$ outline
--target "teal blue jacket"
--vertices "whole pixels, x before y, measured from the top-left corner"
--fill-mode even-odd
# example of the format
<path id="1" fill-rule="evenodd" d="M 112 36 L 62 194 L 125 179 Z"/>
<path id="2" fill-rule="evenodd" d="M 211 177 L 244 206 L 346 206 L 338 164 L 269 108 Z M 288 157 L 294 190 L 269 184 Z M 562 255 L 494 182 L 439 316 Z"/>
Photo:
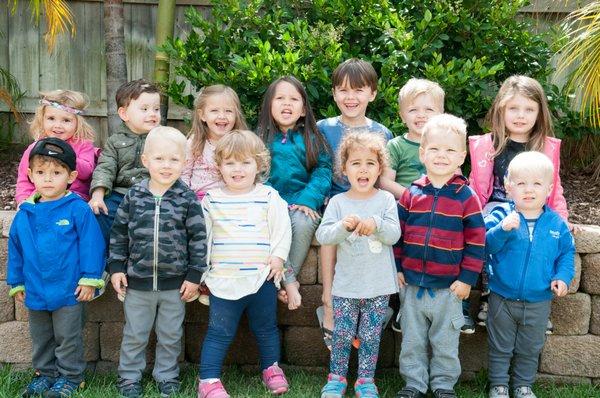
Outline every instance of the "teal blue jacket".
<path id="1" fill-rule="evenodd" d="M 303 205 L 315 210 L 319 210 L 331 188 L 332 178 L 332 159 L 327 149 L 322 149 L 319 154 L 317 163 L 310 172 L 306 167 L 306 150 L 303 138 L 299 132 L 289 130 L 287 134 L 279 132 L 275 135 L 273 141 L 268 144 L 271 155 L 271 171 L 267 184 L 272 186 L 289 205 Z"/>

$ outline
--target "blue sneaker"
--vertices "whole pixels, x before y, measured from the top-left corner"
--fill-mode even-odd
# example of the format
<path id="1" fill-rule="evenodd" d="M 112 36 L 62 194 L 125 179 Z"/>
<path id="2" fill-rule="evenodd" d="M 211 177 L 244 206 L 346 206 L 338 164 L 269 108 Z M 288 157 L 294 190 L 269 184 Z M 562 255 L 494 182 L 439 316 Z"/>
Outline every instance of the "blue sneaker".
<path id="1" fill-rule="evenodd" d="M 36 375 L 28 385 L 22 394 L 22 397 L 31 397 L 38 396 L 49 390 L 55 382 L 56 379 L 48 376 Z"/>
<path id="2" fill-rule="evenodd" d="M 322 388 L 321 393 L 321 398 L 343 398 L 345 394 L 347 386 L 347 381 L 345 377 L 344 377 L 329 373 L 328 377 L 328 381 L 326 385 Z"/>
<path id="3" fill-rule="evenodd" d="M 66 398 L 70 397 L 75 394 L 77 390 L 81 387 L 83 387 L 84 383 L 77 383 L 70 381 L 63 377 L 59 377 L 51 388 L 45 392 L 43 396 L 46 398 Z"/>
<path id="4" fill-rule="evenodd" d="M 358 378 L 354 386 L 355 394 L 355 398 L 379 398 L 379 394 L 373 378 Z"/>

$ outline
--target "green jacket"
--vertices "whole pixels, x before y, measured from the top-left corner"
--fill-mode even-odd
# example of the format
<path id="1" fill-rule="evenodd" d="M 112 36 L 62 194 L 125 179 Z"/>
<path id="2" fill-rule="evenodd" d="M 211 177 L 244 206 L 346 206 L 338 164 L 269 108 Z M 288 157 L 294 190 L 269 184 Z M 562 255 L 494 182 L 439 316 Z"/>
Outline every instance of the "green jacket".
<path id="1" fill-rule="evenodd" d="M 103 149 L 99 159 L 98 164 L 93 174 L 90 189 L 91 194 L 96 188 L 103 187 L 106 191 L 107 196 L 112 190 L 123 195 L 128 191 L 130 187 L 148 177 L 148 170 L 142 165 L 141 158 L 147 133 L 139 135 L 134 133 L 123 123 L 118 132 L 109 137 Z"/>

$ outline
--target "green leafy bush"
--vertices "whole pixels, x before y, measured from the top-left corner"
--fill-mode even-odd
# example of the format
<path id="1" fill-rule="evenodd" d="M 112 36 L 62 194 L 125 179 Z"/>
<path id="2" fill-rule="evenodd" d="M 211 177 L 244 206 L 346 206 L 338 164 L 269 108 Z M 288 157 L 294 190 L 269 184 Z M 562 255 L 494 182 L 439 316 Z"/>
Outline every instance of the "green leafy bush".
<path id="1" fill-rule="evenodd" d="M 210 20 L 194 9 L 187 10 L 186 17 L 192 28 L 186 38 L 174 38 L 164 47 L 176 64 L 177 81 L 170 82 L 166 93 L 177 102 L 192 108 L 193 96 L 184 94 L 188 83 L 196 90 L 206 85 L 221 83 L 232 86 L 239 95 L 249 122 L 255 124 L 263 93 L 270 82 L 283 75 L 292 74 L 305 83 L 317 118 L 339 114 L 331 98 L 331 73 L 340 62 L 351 57 L 359 57 L 371 61 L 380 76 L 378 99 L 369 107 L 368 116 L 391 128 L 396 135 L 404 129 L 397 114 L 397 95 L 400 87 L 411 77 L 424 77 L 439 82 L 446 91 L 446 110 L 467 119 L 472 134 L 481 132 L 481 123 L 501 82 L 512 74 L 525 74 L 540 80 L 554 99 L 551 103 L 554 114 L 559 117 L 556 130 L 567 133 L 573 131 L 575 118 L 567 117 L 569 128 L 563 130 L 562 117 L 572 115 L 562 92 L 546 83 L 552 71 L 550 64 L 551 50 L 544 35 L 533 33 L 528 20 L 517 16 L 517 11 L 527 3 L 521 0 L 428 0 L 417 2 L 410 0 L 383 1 L 363 0 L 245 0 L 222 0 L 214 2 Z"/>

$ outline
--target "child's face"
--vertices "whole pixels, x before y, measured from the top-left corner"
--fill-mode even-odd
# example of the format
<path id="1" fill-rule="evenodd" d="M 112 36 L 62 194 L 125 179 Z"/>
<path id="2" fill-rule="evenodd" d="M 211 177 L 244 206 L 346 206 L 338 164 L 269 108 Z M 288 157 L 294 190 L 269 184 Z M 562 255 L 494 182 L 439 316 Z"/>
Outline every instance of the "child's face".
<path id="1" fill-rule="evenodd" d="M 142 93 L 137 99 L 133 100 L 125 107 L 120 107 L 118 110 L 118 114 L 130 130 L 136 134 L 143 134 L 147 133 L 153 128 L 160 124 L 160 95 L 157 93 Z"/>
<path id="2" fill-rule="evenodd" d="M 547 176 L 540 172 L 520 172 L 512 173 L 511 179 L 506 181 L 505 186 L 507 192 L 514 202 L 517 210 L 521 212 L 528 213 L 540 211 L 545 204 L 552 189 L 551 176 Z"/>
<path id="3" fill-rule="evenodd" d="M 373 191 L 375 184 L 381 174 L 382 170 L 377 154 L 373 151 L 363 147 L 352 147 L 349 151 L 347 160 L 344 165 L 343 172 L 348 179 L 351 186 L 351 191 L 356 194 L 367 196 Z"/>
<path id="4" fill-rule="evenodd" d="M 41 195 L 40 201 L 50 201 L 59 199 L 63 197 L 67 188 L 75 179 L 77 175 L 77 171 L 68 172 L 68 168 L 51 161 L 35 160 L 28 170 L 28 175 L 35 187 L 37 193 Z"/>
<path id="5" fill-rule="evenodd" d="M 208 131 L 208 138 L 213 141 L 217 141 L 234 128 L 236 121 L 236 105 L 232 98 L 224 93 L 211 95 L 207 99 L 203 108 L 198 110 L 200 118 L 207 125 Z"/>
<path id="6" fill-rule="evenodd" d="M 401 119 L 407 125 L 409 138 L 416 140 L 420 140 L 423 128 L 425 124 L 432 116 L 441 114 L 441 110 L 434 99 L 430 94 L 424 93 L 418 95 L 411 101 L 406 101 L 401 104 L 400 115 Z"/>
<path id="7" fill-rule="evenodd" d="M 300 92 L 290 83 L 285 81 L 282 81 L 277 84 L 271 104 L 271 114 L 278 128 L 283 132 L 287 132 L 287 130 L 294 127 L 299 119 L 306 114 L 304 102 Z"/>
<path id="8" fill-rule="evenodd" d="M 175 181 L 180 177 L 185 164 L 185 154 L 183 148 L 170 140 L 165 139 L 152 142 L 150 146 L 146 146 L 141 158 L 143 164 L 148 170 L 153 187 L 160 189 L 169 189 Z"/>
<path id="9" fill-rule="evenodd" d="M 77 116 L 71 113 L 46 105 L 43 114 L 43 122 L 42 126 L 43 130 L 43 135 L 46 137 L 54 137 L 65 141 L 74 136 L 78 126 Z"/>
<path id="10" fill-rule="evenodd" d="M 342 120 L 348 124 L 352 124 L 354 121 L 358 126 L 364 124 L 364 120 L 368 104 L 375 99 L 377 92 L 372 90 L 369 86 L 351 88 L 348 79 L 345 79 L 342 85 L 335 87 L 333 91 L 333 97 L 336 104 L 342 115 Z"/>
<path id="11" fill-rule="evenodd" d="M 227 189 L 234 194 L 241 194 L 249 192 L 253 189 L 258 171 L 258 167 L 254 157 L 248 157 L 241 160 L 234 157 L 230 157 L 222 160 L 218 167 L 220 171 Z"/>
<path id="12" fill-rule="evenodd" d="M 419 157 L 426 169 L 428 178 L 436 185 L 444 185 L 463 163 L 466 155 L 466 151 L 464 138 L 457 134 L 437 129 L 427 134 L 425 143 L 422 141 L 419 150 Z"/>
<path id="13" fill-rule="evenodd" d="M 506 102 L 504 112 L 504 121 L 506 129 L 511 139 L 520 142 L 527 142 L 530 134 L 536 122 L 539 111 L 539 104 L 536 102 L 521 95 L 517 94 Z"/>

